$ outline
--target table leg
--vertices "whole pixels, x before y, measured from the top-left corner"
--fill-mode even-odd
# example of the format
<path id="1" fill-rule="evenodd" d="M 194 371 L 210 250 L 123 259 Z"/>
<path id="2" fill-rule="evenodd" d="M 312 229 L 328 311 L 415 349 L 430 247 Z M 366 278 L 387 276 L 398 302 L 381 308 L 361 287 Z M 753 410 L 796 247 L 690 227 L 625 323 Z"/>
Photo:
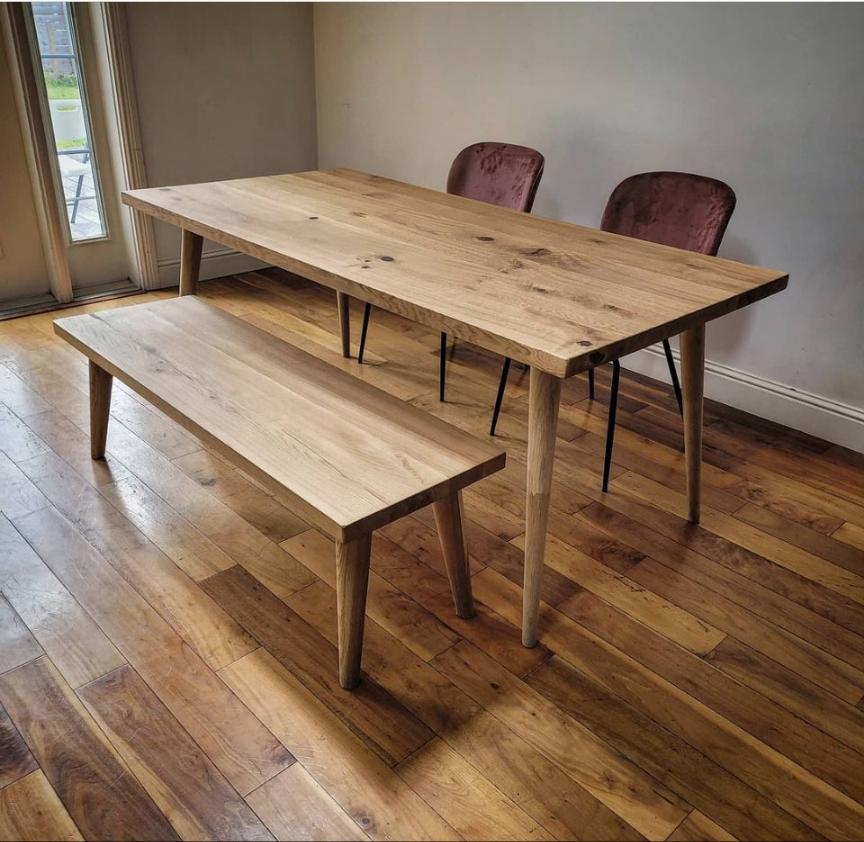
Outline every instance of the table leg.
<path id="1" fill-rule="evenodd" d="M 179 293 L 182 296 L 196 293 L 199 276 L 203 238 L 199 235 L 185 229 L 182 230 Z"/>
<path id="2" fill-rule="evenodd" d="M 684 430 L 686 473 L 689 520 L 698 524 L 700 517 L 701 466 L 702 450 L 704 365 L 705 353 L 705 325 L 703 324 L 682 333 L 679 341 L 682 365 Z"/>
<path id="3" fill-rule="evenodd" d="M 532 367 L 530 373 L 526 505 L 526 527 L 522 643 L 527 647 L 533 647 L 537 641 L 537 624 L 539 615 L 540 587 L 544 564 L 544 557 L 561 386 L 559 378 Z"/>
<path id="4" fill-rule="evenodd" d="M 362 650 L 372 537 L 370 532 L 346 543 L 336 540 L 337 569 L 336 574 L 338 661 L 340 685 L 345 689 L 352 689 L 360 682 Z"/>
<path id="5" fill-rule="evenodd" d="M 91 438 L 91 457 L 96 460 L 105 458 L 105 453 L 110 412 L 113 376 L 90 360 L 89 365 L 90 430 Z"/>
<path id="6" fill-rule="evenodd" d="M 350 358 L 350 297 L 345 293 L 337 292 L 337 310 L 340 332 L 342 352 L 343 357 Z"/>

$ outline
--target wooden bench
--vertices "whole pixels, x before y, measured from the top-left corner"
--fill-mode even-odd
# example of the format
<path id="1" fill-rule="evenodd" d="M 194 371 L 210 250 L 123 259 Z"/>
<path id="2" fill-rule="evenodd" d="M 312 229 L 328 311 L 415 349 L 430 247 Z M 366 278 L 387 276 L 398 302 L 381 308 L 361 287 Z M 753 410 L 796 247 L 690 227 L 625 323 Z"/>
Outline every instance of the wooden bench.
<path id="1" fill-rule="evenodd" d="M 505 453 L 192 296 L 58 319 L 54 330 L 90 359 L 91 452 L 94 459 L 104 458 L 113 380 L 115 376 L 266 487 L 288 499 L 297 513 L 336 540 L 339 676 L 342 687 L 352 688 L 359 680 L 372 531 L 432 503 L 457 614 L 463 618 L 474 614 L 467 555 L 462 532 L 461 488 L 504 467 Z"/>

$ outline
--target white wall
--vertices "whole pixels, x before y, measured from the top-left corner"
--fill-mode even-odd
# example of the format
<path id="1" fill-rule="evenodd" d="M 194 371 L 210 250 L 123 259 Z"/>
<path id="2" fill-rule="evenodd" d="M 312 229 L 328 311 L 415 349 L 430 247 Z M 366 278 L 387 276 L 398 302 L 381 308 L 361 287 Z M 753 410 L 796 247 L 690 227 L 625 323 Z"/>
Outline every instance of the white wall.
<path id="1" fill-rule="evenodd" d="M 150 186 L 220 180 L 316 168 L 315 95 L 311 4 L 307 3 L 136 3 L 128 5 L 128 23 L 147 177 Z M 160 272 L 166 283 L 177 283 L 179 260 L 179 230 L 159 223 L 156 232 Z M 237 271 L 254 264 L 249 258 L 234 256 L 205 259 L 201 275 L 210 277 Z M 225 250 L 205 243 L 205 251 L 222 255 Z"/>
<path id="2" fill-rule="evenodd" d="M 864 98 L 860 87 L 864 76 L 864 7 L 856 4 L 321 4 L 315 6 L 315 49 L 320 167 L 351 166 L 442 189 L 450 161 L 460 148 L 475 140 L 506 140 L 540 148 L 547 161 L 534 213 L 596 226 L 611 187 L 630 173 L 655 169 L 687 170 L 722 178 L 735 188 L 739 203 L 720 253 L 730 258 L 784 269 L 790 273 L 789 291 L 709 325 L 707 392 L 722 400 L 864 451 Z M 647 351 L 626 360 L 631 367 L 663 375 L 661 360 Z"/>

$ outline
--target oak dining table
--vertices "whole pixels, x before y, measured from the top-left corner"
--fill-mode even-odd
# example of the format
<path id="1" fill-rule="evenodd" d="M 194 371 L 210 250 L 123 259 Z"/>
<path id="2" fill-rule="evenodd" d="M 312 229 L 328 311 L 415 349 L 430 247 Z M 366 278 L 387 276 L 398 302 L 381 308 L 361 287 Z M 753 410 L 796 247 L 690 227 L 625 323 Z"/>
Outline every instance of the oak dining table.
<path id="1" fill-rule="evenodd" d="M 787 273 L 663 246 L 562 221 L 543 218 L 353 170 L 338 169 L 127 191 L 122 195 L 125 205 L 182 229 L 180 295 L 196 292 L 203 237 L 336 290 L 343 355 L 349 356 L 348 300 L 352 296 L 530 366 L 522 642 L 529 647 L 536 642 L 561 384 L 564 379 L 680 333 L 686 474 L 689 520 L 699 522 L 706 323 L 785 289 Z"/>

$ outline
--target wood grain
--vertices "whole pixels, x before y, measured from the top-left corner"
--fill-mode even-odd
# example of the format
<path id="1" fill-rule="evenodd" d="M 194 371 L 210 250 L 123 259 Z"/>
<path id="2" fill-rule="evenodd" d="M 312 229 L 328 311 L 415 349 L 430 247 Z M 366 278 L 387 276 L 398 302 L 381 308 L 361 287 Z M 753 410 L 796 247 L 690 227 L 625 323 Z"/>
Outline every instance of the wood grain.
<path id="1" fill-rule="evenodd" d="M 37 770 L 16 782 L 0 790 L 0 838 L 22 842 L 42 842 L 47 839 L 56 842 L 70 842 L 83 839 L 81 834 L 41 770 Z"/>
<path id="2" fill-rule="evenodd" d="M 504 465 L 504 454 L 380 392 L 361 386 L 355 379 L 192 296 L 89 315 L 57 320 L 54 327 L 63 338 L 264 484 L 288 496 L 311 521 L 343 541 L 350 540 L 459 489 Z"/>
<path id="3" fill-rule="evenodd" d="M 167 820 L 123 763 L 84 707 L 47 660 L 39 660 L 0 677 L 0 699 L 28 742 L 41 768 L 85 838 L 111 840 L 136 839 L 166 840 L 179 838 Z"/>
<path id="4" fill-rule="evenodd" d="M 272 836 L 192 739 L 143 681 L 130 667 L 126 666 L 82 688 L 79 694 L 118 752 L 181 837 L 187 839 L 270 840 Z"/>
<path id="5" fill-rule="evenodd" d="M 125 192 L 122 201 L 138 210 L 328 286 L 560 376 L 567 376 L 594 364 L 617 357 L 783 289 L 788 279 L 783 273 L 750 267 L 524 214 L 351 171 L 277 176 Z M 627 308 L 621 305 L 621 286 L 627 287 Z"/>

